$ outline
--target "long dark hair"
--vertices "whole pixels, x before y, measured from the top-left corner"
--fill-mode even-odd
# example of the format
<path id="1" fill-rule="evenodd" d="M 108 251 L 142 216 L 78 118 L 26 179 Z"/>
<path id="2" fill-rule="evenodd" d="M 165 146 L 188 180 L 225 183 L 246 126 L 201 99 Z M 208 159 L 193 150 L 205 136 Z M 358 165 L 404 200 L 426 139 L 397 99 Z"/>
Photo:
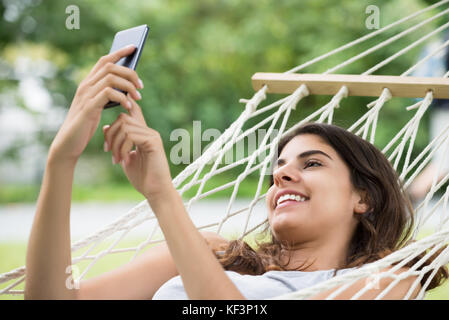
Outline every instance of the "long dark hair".
<path id="1" fill-rule="evenodd" d="M 335 125 L 309 122 L 299 127 L 290 134 L 281 139 L 278 145 L 276 156 L 280 154 L 286 144 L 296 136 L 304 134 L 313 134 L 320 137 L 339 154 L 350 170 L 350 179 L 353 186 L 356 190 L 363 191 L 366 196 L 365 202 L 369 205 L 369 209 L 363 214 L 354 215 L 359 221 L 352 237 L 344 265 L 339 269 L 358 267 L 364 264 L 378 260 L 412 242 L 410 238 L 414 225 L 414 211 L 410 200 L 405 191 L 397 173 L 382 152 L 369 142 L 346 130 Z M 232 240 L 222 255 L 216 255 L 224 268 L 246 274 L 259 275 L 271 270 L 286 270 L 286 263 L 281 258 L 281 254 L 285 248 L 270 232 L 268 241 L 257 243 L 257 248 L 253 249 L 249 244 L 241 240 Z M 442 265 L 432 279 L 427 290 L 437 287 L 449 276 L 447 268 Z M 426 266 L 445 248 L 443 247 L 419 268 Z M 410 267 L 427 253 L 424 252 L 406 265 Z M 422 278 L 421 283 L 425 283 L 429 275 L 429 272 Z M 269 186 L 273 185 L 273 175 L 270 175 Z M 304 265 L 294 270 L 304 270 Z"/>

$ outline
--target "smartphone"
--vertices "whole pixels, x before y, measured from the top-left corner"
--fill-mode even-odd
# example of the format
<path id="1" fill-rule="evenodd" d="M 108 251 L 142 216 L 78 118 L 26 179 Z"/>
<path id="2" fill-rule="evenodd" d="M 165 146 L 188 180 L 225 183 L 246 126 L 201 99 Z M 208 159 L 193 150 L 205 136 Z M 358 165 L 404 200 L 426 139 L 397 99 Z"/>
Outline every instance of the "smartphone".
<path id="1" fill-rule="evenodd" d="M 126 46 L 131 44 L 136 46 L 136 48 L 131 55 L 121 58 L 116 64 L 130 68 L 134 70 L 136 69 L 138 62 L 146 40 L 149 28 L 146 24 L 121 31 L 116 33 L 109 53 L 114 52 Z M 110 101 L 104 107 L 105 109 L 113 107 L 119 105 L 121 103 Z M 121 91 L 126 95 L 128 93 L 121 90 L 115 89 Z"/>

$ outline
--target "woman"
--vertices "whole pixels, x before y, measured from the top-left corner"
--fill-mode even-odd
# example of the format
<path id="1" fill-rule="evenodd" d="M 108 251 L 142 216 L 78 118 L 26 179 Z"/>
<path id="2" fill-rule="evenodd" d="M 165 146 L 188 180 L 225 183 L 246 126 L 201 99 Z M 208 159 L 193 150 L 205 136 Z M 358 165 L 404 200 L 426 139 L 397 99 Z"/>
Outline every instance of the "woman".
<path id="1" fill-rule="evenodd" d="M 78 88 L 67 116 L 51 145 L 27 252 L 25 298 L 32 299 L 135 299 L 172 298 L 167 293 L 175 292 L 180 297 L 195 299 L 222 299 L 267 298 L 273 295 L 272 285 L 292 281 L 279 287 L 276 293 L 292 291 L 298 283 L 321 281 L 341 268 L 348 270 L 397 249 L 406 220 L 405 200 L 396 182 L 397 177 L 382 154 L 366 142 L 334 126 L 307 127 L 284 140 L 279 146 L 279 157 L 272 178 L 272 184 L 266 198 L 273 241 L 261 245 L 257 252 L 241 241 L 230 242 L 213 233 L 199 233 L 185 210 L 182 200 L 173 185 L 161 138 L 157 132 L 147 126 L 136 100 L 141 99 L 138 91 L 143 85 L 134 71 L 113 64 L 135 49 L 128 47 L 101 58 Z M 131 263 L 97 277 L 82 281 L 77 289 L 67 283 L 71 262 L 70 239 L 70 197 L 75 165 L 98 125 L 103 107 L 109 100 L 119 101 L 129 112 L 121 114 L 110 126 L 104 126 L 105 151 L 112 151 L 113 163 L 120 163 L 131 184 L 147 199 L 165 236 L 166 243 L 151 248 Z M 416 278 L 408 277 L 397 284 L 385 298 L 403 298 Z M 362 279 L 337 296 L 346 300 L 366 284 L 367 279 Z M 374 297 L 392 281 L 383 279 L 375 288 L 366 292 L 361 298 L 369 299 Z M 323 299 L 334 289 L 311 298 Z M 111 88 L 117 88 L 127 92 L 127 96 Z M 258 286 L 261 282 L 265 283 L 271 290 Z M 328 130 L 328 140 L 322 130 Z M 420 290 L 418 285 L 412 297 Z"/>

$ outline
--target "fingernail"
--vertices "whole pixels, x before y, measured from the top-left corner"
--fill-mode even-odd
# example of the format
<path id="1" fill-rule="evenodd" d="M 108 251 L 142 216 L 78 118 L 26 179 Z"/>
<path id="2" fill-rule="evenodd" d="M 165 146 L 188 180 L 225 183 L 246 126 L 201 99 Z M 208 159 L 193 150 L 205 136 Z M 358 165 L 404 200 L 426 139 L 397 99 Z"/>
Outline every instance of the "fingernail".
<path id="1" fill-rule="evenodd" d="M 129 101 L 127 101 L 128 108 L 130 111 L 132 107 L 132 103 Z"/>
<path id="2" fill-rule="evenodd" d="M 105 140 L 104 145 L 104 152 L 107 152 L 108 150 L 108 144 Z"/>
<path id="3" fill-rule="evenodd" d="M 137 91 L 136 90 L 136 94 L 138 98 L 139 101 L 141 98 L 142 98 L 140 93 Z"/>
<path id="4" fill-rule="evenodd" d="M 115 165 L 117 162 L 114 155 L 113 157 L 112 155 L 112 163 Z"/>
<path id="5" fill-rule="evenodd" d="M 124 167 L 126 163 L 125 160 L 122 160 L 121 163 Z"/>
<path id="6" fill-rule="evenodd" d="M 140 89 L 142 89 L 144 86 L 142 80 L 139 78 L 138 80 Z"/>

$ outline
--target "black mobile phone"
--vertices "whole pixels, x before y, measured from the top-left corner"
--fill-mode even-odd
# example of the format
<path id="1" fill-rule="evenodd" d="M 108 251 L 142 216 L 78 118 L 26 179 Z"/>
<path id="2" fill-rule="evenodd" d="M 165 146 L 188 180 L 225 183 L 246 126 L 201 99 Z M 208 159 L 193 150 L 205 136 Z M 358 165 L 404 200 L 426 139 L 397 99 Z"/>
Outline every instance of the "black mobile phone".
<path id="1" fill-rule="evenodd" d="M 145 43 L 148 34 L 149 28 L 146 24 L 139 26 L 124 30 L 116 33 L 109 53 L 111 53 L 126 46 L 131 44 L 137 46 L 133 53 L 126 57 L 121 58 L 116 64 L 130 68 L 135 70 Z M 121 103 L 110 101 L 104 107 L 104 109 L 113 107 L 118 105 Z M 128 93 L 121 90 L 115 89 L 122 92 L 126 95 Z"/>

